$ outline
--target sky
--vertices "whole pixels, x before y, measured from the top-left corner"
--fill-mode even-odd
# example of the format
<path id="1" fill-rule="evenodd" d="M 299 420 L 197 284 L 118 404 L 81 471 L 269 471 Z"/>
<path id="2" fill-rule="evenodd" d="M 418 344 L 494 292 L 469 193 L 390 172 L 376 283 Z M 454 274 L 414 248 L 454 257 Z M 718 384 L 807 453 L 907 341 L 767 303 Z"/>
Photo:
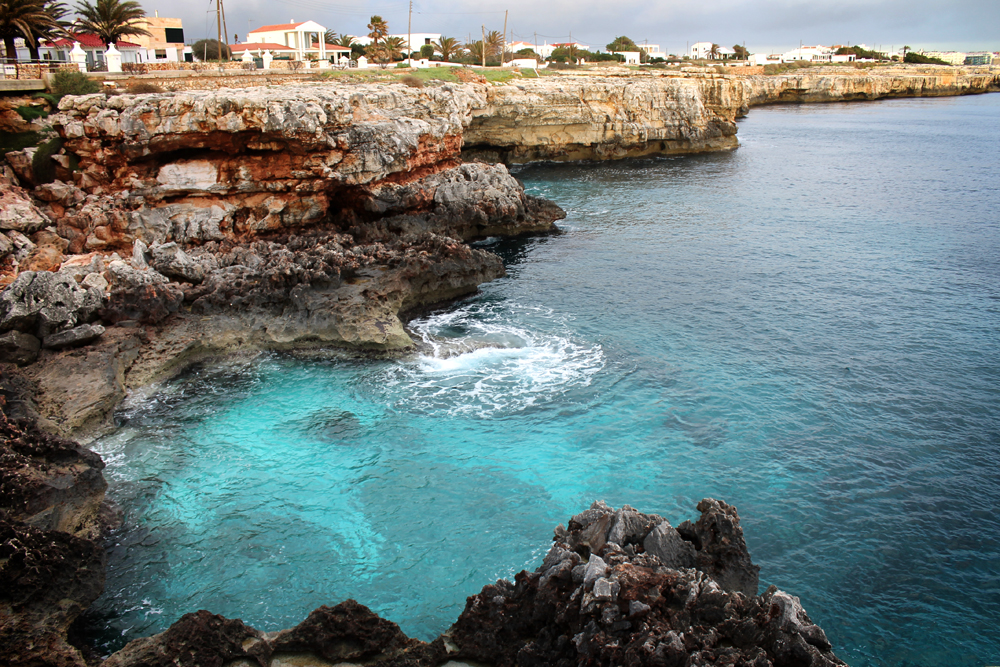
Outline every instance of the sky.
<path id="1" fill-rule="evenodd" d="M 683 53 L 687 44 L 706 40 L 726 46 L 744 43 L 751 52 L 783 52 L 803 44 L 859 44 L 897 51 L 904 45 L 925 50 L 1000 51 L 1000 0 L 523 0 L 486 0 L 480 3 L 458 0 L 413 0 L 412 32 L 440 33 L 464 40 L 478 39 L 482 29 L 502 31 L 507 10 L 507 31 L 517 40 L 542 43 L 572 40 L 600 49 L 621 34 L 639 43 L 657 44 L 669 53 Z M 406 0 L 378 0 L 351 2 L 344 0 L 223 0 L 230 43 L 237 34 L 242 42 L 249 29 L 271 24 L 312 20 L 338 33 L 365 35 L 370 16 L 376 13 L 388 22 L 391 34 L 406 34 L 409 4 Z M 182 18 L 187 41 L 216 36 L 215 0 L 139 0 L 147 14 Z"/>

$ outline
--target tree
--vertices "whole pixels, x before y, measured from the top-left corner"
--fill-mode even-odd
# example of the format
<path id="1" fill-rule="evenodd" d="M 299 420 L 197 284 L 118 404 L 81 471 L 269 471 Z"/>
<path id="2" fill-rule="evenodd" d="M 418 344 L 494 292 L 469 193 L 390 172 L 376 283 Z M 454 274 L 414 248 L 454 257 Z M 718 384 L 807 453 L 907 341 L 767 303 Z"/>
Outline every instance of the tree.
<path id="1" fill-rule="evenodd" d="M 906 54 L 912 49 L 908 45 L 904 45 L 902 48 L 902 52 L 903 56 L 902 58 L 903 62 L 906 62 Z"/>
<path id="2" fill-rule="evenodd" d="M 328 44 L 336 44 L 339 38 L 338 33 L 332 30 L 327 30 L 324 35 L 325 43 Z"/>
<path id="3" fill-rule="evenodd" d="M 400 37 L 388 37 L 384 40 L 383 45 L 387 61 L 393 61 L 403 59 L 403 53 L 407 41 Z"/>
<path id="4" fill-rule="evenodd" d="M 370 23 L 366 26 L 370 31 L 368 35 L 372 40 L 372 44 L 376 47 L 378 47 L 380 43 L 388 34 L 388 27 L 387 22 L 378 15 L 373 15 L 370 19 Z"/>
<path id="5" fill-rule="evenodd" d="M 486 55 L 488 60 L 500 60 L 502 46 L 504 41 L 503 36 L 500 32 L 494 30 L 486 34 L 485 42 L 486 48 Z"/>
<path id="6" fill-rule="evenodd" d="M 639 48 L 633 40 L 626 36 L 615 37 L 617 38 L 605 46 L 608 52 L 632 52 L 639 51 Z"/>
<path id="7" fill-rule="evenodd" d="M 354 38 L 349 35 L 343 34 L 329 43 L 346 48 L 352 48 L 354 44 Z"/>
<path id="8" fill-rule="evenodd" d="M 222 44 L 216 39 L 203 39 L 196 42 L 191 48 L 195 57 L 203 61 L 211 61 L 228 60 L 232 57 L 228 45 Z"/>
<path id="9" fill-rule="evenodd" d="M 470 43 L 466 43 L 464 47 L 471 55 L 476 63 L 480 63 L 484 61 L 484 49 L 482 40 L 477 40 Z"/>
<path id="10" fill-rule="evenodd" d="M 732 47 L 735 52 L 736 59 L 744 60 L 748 58 L 749 54 L 747 49 L 741 45 L 736 44 Z"/>
<path id="11" fill-rule="evenodd" d="M 0 37 L 3 41 L 8 62 L 17 62 L 17 54 L 14 40 L 19 37 L 24 39 L 29 48 L 34 47 L 37 54 L 38 38 L 46 36 L 49 31 L 55 31 L 60 29 L 59 23 L 50 12 L 50 8 L 44 0 L 0 0 Z"/>
<path id="12" fill-rule="evenodd" d="M 451 57 L 458 54 L 460 50 L 460 44 L 456 38 L 446 37 L 442 35 L 438 41 L 431 44 L 437 52 L 440 53 L 443 61 L 448 62 Z"/>
<path id="13" fill-rule="evenodd" d="M 111 45 L 128 35 L 139 35 L 152 36 L 149 32 L 138 25 L 140 20 L 144 18 L 145 12 L 136 0 L 97 0 L 95 5 L 85 0 L 77 5 L 77 12 L 82 17 L 76 22 L 81 30 L 96 35 L 107 45 Z"/>
<path id="14" fill-rule="evenodd" d="M 714 43 L 711 46 L 709 53 L 710 59 L 714 60 L 718 58 L 719 54 L 719 45 Z"/>

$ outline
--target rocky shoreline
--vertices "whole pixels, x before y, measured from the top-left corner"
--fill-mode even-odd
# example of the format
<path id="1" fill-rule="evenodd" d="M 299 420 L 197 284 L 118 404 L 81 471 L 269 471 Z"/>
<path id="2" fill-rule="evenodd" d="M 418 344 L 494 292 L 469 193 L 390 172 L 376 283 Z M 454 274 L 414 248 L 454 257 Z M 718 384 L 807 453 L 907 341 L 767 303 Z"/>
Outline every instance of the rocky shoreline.
<path id="1" fill-rule="evenodd" d="M 239 351 L 339 347 L 372 353 L 393 353 L 413 346 L 403 324 L 407 312 L 469 294 L 505 272 L 500 258 L 467 243 L 484 237 L 552 233 L 564 213 L 554 204 L 528 195 L 504 164 L 538 160 L 605 159 L 735 148 L 736 120 L 755 104 L 984 92 L 1000 88 L 997 71 L 949 77 L 909 70 L 897 76 L 732 76 L 564 77 L 499 86 L 467 84 L 416 90 L 402 85 L 299 85 L 265 89 L 65 98 L 51 121 L 61 147 L 51 156 L 50 177 L 40 177 L 33 150 L 10 152 L 0 175 L 0 499 L 0 577 L 11 584 L 0 593 L 0 662 L 16 665 L 84 665 L 101 661 L 66 639 L 71 623 L 102 592 L 104 573 L 103 529 L 115 520 L 105 501 L 101 458 L 71 440 L 100 430 L 128 392 L 174 373 L 196 359 Z M 435 665 L 467 660 L 486 664 L 839 664 L 824 636 L 790 595 L 771 590 L 757 597 L 756 568 L 750 562 L 734 507 L 706 499 L 699 522 L 673 528 L 659 517 L 596 505 L 556 531 L 555 545 L 539 570 L 484 588 L 448 633 L 430 644 L 419 643 L 353 601 L 319 609 L 297 628 L 268 635 L 206 612 L 188 615 L 162 635 L 132 643 L 107 664 L 285 664 L 288 654 L 304 665 L 365 661 L 375 664 Z"/>

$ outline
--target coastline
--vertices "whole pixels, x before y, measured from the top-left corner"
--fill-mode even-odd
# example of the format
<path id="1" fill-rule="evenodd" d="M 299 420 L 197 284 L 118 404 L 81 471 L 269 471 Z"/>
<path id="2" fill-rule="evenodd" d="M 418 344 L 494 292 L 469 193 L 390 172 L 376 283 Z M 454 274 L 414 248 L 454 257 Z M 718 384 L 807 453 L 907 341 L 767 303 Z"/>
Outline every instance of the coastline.
<path id="1" fill-rule="evenodd" d="M 272 349 L 284 346 L 290 349 L 300 346 L 317 347 L 348 342 L 348 337 L 339 330 L 327 340 L 316 334 L 317 329 L 308 319 L 304 327 L 305 335 L 265 334 L 253 340 L 239 334 L 248 329 L 247 320 L 242 313 L 235 315 L 208 311 L 219 328 L 214 332 L 208 332 L 198 326 L 206 315 L 180 315 L 173 313 L 156 323 L 143 325 L 132 319 L 119 320 L 118 326 L 109 327 L 97 344 L 60 353 L 53 353 L 53 358 L 72 360 L 73 366 L 49 366 L 49 370 L 45 377 L 50 386 L 58 386 L 57 380 L 63 380 L 87 371 L 99 371 L 102 377 L 122 378 L 121 390 L 146 384 L 148 380 L 166 372 L 178 371 L 189 360 L 230 350 Z M 475 255 L 467 255 L 459 245 L 445 243 L 444 250 L 441 245 L 430 246 L 424 250 L 417 250 L 417 254 L 425 251 L 432 260 L 415 264 L 403 262 L 397 267 L 398 274 L 391 278 L 383 278 L 384 271 L 378 270 L 373 276 L 365 276 L 364 271 L 375 264 L 359 267 L 361 271 L 347 277 L 338 285 L 337 290 L 357 287 L 357 293 L 351 299 L 376 297 L 378 309 L 364 309 L 357 322 L 376 322 L 385 315 L 384 326 L 368 329 L 369 334 L 359 334 L 357 347 L 364 349 L 371 341 L 375 341 L 374 349 L 384 350 L 397 349 L 392 342 L 396 340 L 396 324 L 385 313 L 391 314 L 397 322 L 401 322 L 399 315 L 405 303 L 414 306 L 433 303 L 474 290 L 476 285 L 496 270 L 494 262 L 488 258 Z M 389 182 L 394 194 L 381 200 L 390 202 L 410 197 L 418 198 L 411 189 L 400 195 L 399 183 Z M 106 416 L 110 414 L 121 397 L 93 403 L 94 409 L 99 409 Z M 568 141 L 558 149 L 566 159 L 575 159 L 580 154 L 567 147 L 580 142 Z M 129 358 L 134 353 L 135 357 L 129 373 L 113 365 Z M 187 290 L 180 281 L 174 280 L 164 284 L 176 284 L 180 292 L 181 303 L 187 304 Z M 174 294 L 163 296 L 153 305 L 174 302 L 178 294 L 171 288 L 163 288 Z M 268 325 L 263 323 L 263 315 L 253 319 L 252 326 L 258 326 L 258 330 L 268 332 Z M 200 252 L 204 246 L 194 245 L 186 254 L 197 259 L 203 256 Z M 607 155 L 626 145 L 616 136 L 615 141 L 609 143 L 611 150 Z M 408 240 L 406 248 L 397 248 L 403 253 L 420 246 Z M 366 223 L 374 227 L 373 235 L 382 234 L 377 220 Z M 446 268 L 446 262 L 455 259 L 455 255 L 447 253 L 459 253 L 457 264 L 450 269 Z M 270 230 L 252 237 L 270 241 Z M 407 233 L 405 223 L 399 222 L 400 228 L 395 233 L 401 236 Z M 739 113 L 741 105 L 730 105 L 734 119 Z M 154 253 L 147 259 L 140 246 L 141 257 L 149 264 L 155 259 Z M 393 314 L 388 304 L 395 304 L 394 298 L 399 300 L 399 308 Z M 67 532 L 58 524 L 52 524 L 57 532 Z M 65 404 L 65 398 L 56 398 L 51 402 Z M 281 292 L 280 299 L 290 299 L 288 292 Z M 170 243 L 169 237 L 164 237 L 165 243 L 157 244 L 157 248 Z M 206 295 L 201 294 L 190 300 L 191 304 Z M 435 276 L 433 280 L 425 280 L 429 273 Z M 618 157 L 626 157 L 631 155 L 626 151 Z M 353 246 L 341 245 L 348 250 L 354 250 Z M 133 264 L 130 270 L 137 271 L 141 270 Z M 391 203 L 387 210 L 397 211 Z M 97 239 L 96 229 L 89 232 Z M 165 195 L 180 198 L 179 193 Z M 66 433 L 73 434 L 76 429 L 69 429 Z M 136 305 L 126 302 L 121 307 Z M 121 247 L 121 252 L 126 256 L 125 247 Z M 447 283 L 453 278 L 457 281 L 452 284 Z M 406 288 L 398 287 L 406 281 Z M 65 392 L 77 390 L 67 387 Z M 492 229 L 489 223 L 483 228 Z M 383 292 L 381 296 L 375 293 L 379 290 Z M 166 362 L 163 366 L 159 365 L 162 360 Z M 240 240 L 242 244 L 250 238 Z M 88 275 L 101 272 L 91 271 Z M 36 202 L 36 206 L 46 206 Z M 422 224 L 430 224 L 425 219 Z M 315 309 L 307 309 L 311 314 Z M 133 239 L 132 249 L 136 247 Z M 385 244 L 386 240 L 376 242 Z M 366 278 L 372 282 L 365 283 Z M 186 307 L 178 305 L 178 309 Z M 50 508 L 58 505 L 53 503 Z"/>

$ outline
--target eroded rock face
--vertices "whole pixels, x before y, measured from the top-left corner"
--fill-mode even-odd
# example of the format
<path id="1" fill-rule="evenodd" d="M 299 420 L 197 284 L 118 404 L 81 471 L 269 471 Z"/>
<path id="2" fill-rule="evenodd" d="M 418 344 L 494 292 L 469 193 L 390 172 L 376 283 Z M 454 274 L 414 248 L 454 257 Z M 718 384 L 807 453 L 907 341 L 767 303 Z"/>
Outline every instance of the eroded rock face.
<path id="1" fill-rule="evenodd" d="M 510 163 L 544 160 L 597 160 L 730 149 L 737 147 L 735 120 L 741 107 L 730 99 L 733 82 L 708 78 L 622 77 L 562 77 L 531 79 L 489 89 L 488 104 L 474 110 L 472 120 L 464 135 L 466 151 L 471 155 L 482 154 Z"/>
<path id="2" fill-rule="evenodd" d="M 1000 73 L 995 67 L 963 68 L 939 66 L 907 66 L 894 68 L 881 68 L 876 72 L 846 69 L 837 72 L 805 70 L 798 73 L 773 76 L 753 76 L 740 79 L 742 103 L 748 105 L 789 102 L 827 102 L 869 100 L 902 97 L 947 96 L 983 93 L 1000 90 Z"/>
<path id="3" fill-rule="evenodd" d="M 690 544 L 660 516 L 642 514 L 627 506 L 615 511 L 600 502 L 570 520 L 568 528 L 557 527 L 553 547 L 535 573 L 520 572 L 513 583 L 501 580 L 468 599 L 464 612 L 446 635 L 455 659 L 480 661 L 500 667 L 519 665 L 700 665 L 719 664 L 832 666 L 845 664 L 836 658 L 824 633 L 810 621 L 797 599 L 773 588 L 757 597 L 756 566 L 751 565 L 734 507 L 708 498 L 698 505 L 703 514 L 698 523 L 706 540 L 699 546 Z M 707 532 L 707 526 L 725 525 L 725 529 Z M 740 550 L 742 558 L 731 556 Z"/>
<path id="4" fill-rule="evenodd" d="M 0 663 L 7 665 L 53 665 L 83 667 L 86 663 L 80 651 L 65 640 L 68 627 L 101 593 L 105 575 L 105 551 L 99 541 L 101 508 L 106 485 L 101 472 L 103 464 L 98 456 L 74 443 L 45 434 L 33 426 L 24 426 L 8 420 L 5 406 L 0 412 L 0 582 Z"/>

